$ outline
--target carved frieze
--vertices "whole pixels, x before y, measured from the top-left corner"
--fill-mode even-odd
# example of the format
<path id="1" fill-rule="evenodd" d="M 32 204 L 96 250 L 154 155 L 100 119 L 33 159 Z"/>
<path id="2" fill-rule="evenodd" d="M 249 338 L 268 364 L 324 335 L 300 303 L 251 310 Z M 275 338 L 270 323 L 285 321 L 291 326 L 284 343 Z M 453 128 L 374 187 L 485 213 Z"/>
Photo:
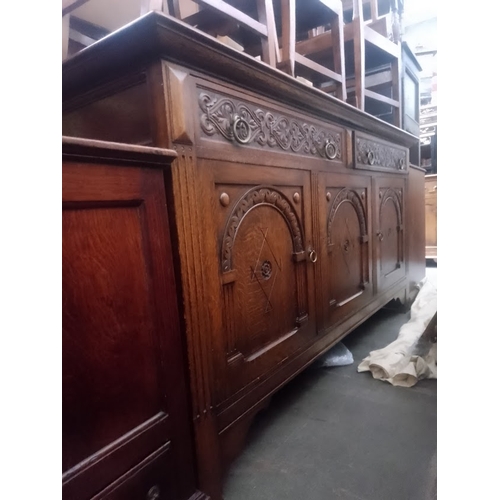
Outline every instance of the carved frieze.
<path id="1" fill-rule="evenodd" d="M 358 163 L 365 165 L 388 168 L 398 170 L 406 170 L 406 151 L 389 146 L 379 142 L 367 139 L 363 137 L 358 137 L 356 140 L 356 159 Z"/>
<path id="2" fill-rule="evenodd" d="M 241 144 L 249 144 L 271 148 L 280 148 L 285 151 L 294 153 L 311 155 L 329 159 L 342 160 L 343 156 L 341 136 L 340 132 L 325 129 L 315 124 L 309 123 L 271 111 L 261 109 L 255 106 L 229 98 L 205 92 L 200 92 L 198 101 L 201 112 L 200 123 L 202 131 L 209 136 L 219 134 L 229 141 L 235 141 Z"/>

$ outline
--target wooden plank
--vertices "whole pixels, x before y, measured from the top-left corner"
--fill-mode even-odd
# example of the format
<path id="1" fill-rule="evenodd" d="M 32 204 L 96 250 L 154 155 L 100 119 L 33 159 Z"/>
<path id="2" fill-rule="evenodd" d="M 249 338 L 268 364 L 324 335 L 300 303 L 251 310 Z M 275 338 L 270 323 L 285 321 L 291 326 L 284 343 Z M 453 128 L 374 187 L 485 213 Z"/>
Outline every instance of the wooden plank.
<path id="1" fill-rule="evenodd" d="M 272 67 L 276 67 L 276 63 L 279 58 L 277 43 L 276 23 L 275 22 L 272 0 L 257 0 L 258 15 L 259 21 L 268 29 L 268 36 L 262 38 L 261 45 L 262 43 L 262 57 L 263 61 Z"/>
<path id="2" fill-rule="evenodd" d="M 388 39 L 384 37 L 369 27 L 365 26 L 364 35 L 365 41 L 377 47 L 386 52 L 394 57 L 399 57 L 400 53 L 400 47 L 396 44 Z"/>
<path id="3" fill-rule="evenodd" d="M 391 70 L 393 78 L 392 85 L 392 95 L 394 100 L 400 102 L 401 96 L 400 89 L 402 77 L 401 72 L 400 55 L 391 63 Z M 402 116 L 402 112 L 401 105 L 393 107 L 393 124 L 399 127 L 401 126 Z"/>
<path id="4" fill-rule="evenodd" d="M 400 105 L 399 101 L 393 99 L 383 95 L 377 93 L 367 89 L 365 89 L 365 97 L 371 98 L 398 108 L 400 107 Z"/>
<path id="5" fill-rule="evenodd" d="M 301 41 L 296 43 L 295 51 L 300 54 L 305 55 L 316 53 L 327 50 L 331 48 L 332 39 L 332 35 L 330 31 L 321 34 L 316 36 L 312 38 Z"/>
<path id="6" fill-rule="evenodd" d="M 343 12 L 343 5 L 341 1 L 339 0 L 320 0 L 322 4 L 329 8 L 331 11 L 338 15 L 341 12 Z"/>
<path id="7" fill-rule="evenodd" d="M 62 15 L 63 17 L 68 14 L 70 13 L 82 5 L 89 1 L 90 0 L 62 0 Z"/>
<path id="8" fill-rule="evenodd" d="M 379 74 L 370 75 L 365 77 L 365 83 L 366 89 L 371 89 L 371 88 L 392 83 L 392 75 L 390 71 L 385 71 Z M 346 82 L 346 87 L 348 91 L 354 91 L 355 87 L 355 78 L 349 78 Z"/>
<path id="9" fill-rule="evenodd" d="M 222 0 L 193 0 L 198 4 L 206 6 L 211 9 L 230 19 L 233 19 L 245 25 L 250 30 L 259 35 L 267 37 L 268 33 L 267 27 L 261 23 L 255 20 L 241 11 L 235 8 Z"/>
<path id="10" fill-rule="evenodd" d="M 334 71 L 340 75 L 340 93 L 336 95 L 341 100 L 346 101 L 347 97 L 345 75 L 345 61 L 344 38 L 344 30 L 343 13 L 341 9 L 332 21 L 331 36 L 331 42 L 333 55 Z"/>
<path id="11" fill-rule="evenodd" d="M 69 40 L 69 21 L 70 17 L 71 16 L 67 15 L 62 17 L 62 60 L 66 59 L 68 54 Z"/>
<path id="12" fill-rule="evenodd" d="M 365 106 L 365 51 L 364 34 L 363 36 L 364 29 L 363 22 L 361 17 L 355 17 L 350 25 L 352 26 L 352 30 L 354 49 L 355 86 L 356 107 L 364 112 Z"/>
<path id="13" fill-rule="evenodd" d="M 342 76 L 339 74 L 326 68 L 315 62 L 299 54 L 295 54 L 295 60 L 296 64 L 299 64 L 311 70 L 328 77 L 340 83 L 342 82 Z"/>
<path id="14" fill-rule="evenodd" d="M 281 0 L 282 18 L 282 64 L 281 66 L 284 71 L 292 76 L 295 76 L 295 57 L 297 48 L 296 47 L 296 9 L 295 0 Z"/>

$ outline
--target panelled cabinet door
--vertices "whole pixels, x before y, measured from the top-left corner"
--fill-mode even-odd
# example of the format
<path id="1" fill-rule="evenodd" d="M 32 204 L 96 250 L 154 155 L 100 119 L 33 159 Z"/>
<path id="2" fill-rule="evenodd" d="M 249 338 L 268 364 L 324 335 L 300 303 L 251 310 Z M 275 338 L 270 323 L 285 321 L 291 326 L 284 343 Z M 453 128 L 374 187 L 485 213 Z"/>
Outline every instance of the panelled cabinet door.
<path id="1" fill-rule="evenodd" d="M 378 291 L 383 291 L 405 277 L 404 233 L 405 229 L 404 224 L 404 188 L 405 178 L 375 178 L 375 227 L 373 240 L 376 249 L 377 283 Z"/>
<path id="2" fill-rule="evenodd" d="M 219 274 L 223 299 L 224 349 L 223 370 L 225 385 L 219 397 L 226 400 L 242 389 L 257 383 L 313 338 L 316 331 L 312 284 L 313 277 L 312 270 L 318 254 L 310 247 L 310 178 L 307 172 L 220 162 L 207 162 L 214 171 L 214 201 L 217 205 L 217 228 L 219 252 Z"/>
<path id="3" fill-rule="evenodd" d="M 62 433 L 63 499 L 87 500 L 127 474 L 145 468 L 148 472 L 139 474 L 134 484 L 147 492 L 161 486 L 162 498 L 185 498 L 194 491 L 189 422 L 177 301 L 162 171 L 158 169 L 113 166 L 63 161 L 62 182 L 62 276 L 63 298 L 62 334 Z M 116 498 L 136 498 L 124 484 Z"/>
<path id="4" fill-rule="evenodd" d="M 317 271 L 319 275 L 317 282 L 322 284 L 319 293 L 323 307 L 323 329 L 333 326 L 357 311 L 361 306 L 372 298 L 373 288 L 371 277 L 370 204 L 370 177 L 365 177 L 334 174 L 320 174 L 319 190 L 321 249 L 321 261 Z"/>

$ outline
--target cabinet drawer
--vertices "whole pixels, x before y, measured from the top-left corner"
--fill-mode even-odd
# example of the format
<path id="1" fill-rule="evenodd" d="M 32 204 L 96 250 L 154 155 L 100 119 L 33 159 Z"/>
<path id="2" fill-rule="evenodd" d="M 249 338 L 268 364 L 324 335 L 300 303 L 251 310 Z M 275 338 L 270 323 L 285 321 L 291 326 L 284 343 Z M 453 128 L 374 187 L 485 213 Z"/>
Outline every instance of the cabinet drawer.
<path id="1" fill-rule="evenodd" d="M 169 500 L 177 497 L 174 485 L 175 474 L 172 454 L 170 448 L 170 442 L 168 442 L 129 471 L 98 494 L 91 499 L 94 500 L 102 499 L 111 500 Z"/>
<path id="2" fill-rule="evenodd" d="M 268 102 L 255 96 L 220 86 L 208 87 L 205 82 L 199 81 L 196 86 L 198 137 L 206 144 L 215 142 L 234 145 L 234 151 L 248 150 L 250 154 L 273 153 L 291 154 L 345 165 L 347 161 L 347 131 L 341 127 L 321 121 L 280 105 L 275 102 Z"/>
<path id="3" fill-rule="evenodd" d="M 353 136 L 354 144 L 354 160 L 353 164 L 355 169 L 364 169 L 380 171 L 401 173 L 406 174 L 408 171 L 408 149 L 374 137 L 358 132 L 354 132 Z"/>

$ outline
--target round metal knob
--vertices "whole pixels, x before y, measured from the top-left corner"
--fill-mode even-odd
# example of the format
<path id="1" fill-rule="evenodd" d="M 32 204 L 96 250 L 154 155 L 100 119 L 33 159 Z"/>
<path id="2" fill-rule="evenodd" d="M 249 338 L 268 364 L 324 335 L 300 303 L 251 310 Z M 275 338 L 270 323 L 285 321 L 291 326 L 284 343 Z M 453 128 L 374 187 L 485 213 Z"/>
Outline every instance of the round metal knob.
<path id="1" fill-rule="evenodd" d="M 317 252 L 314 250 L 310 250 L 309 254 L 309 258 L 312 263 L 315 263 L 317 260 Z"/>
<path id="2" fill-rule="evenodd" d="M 367 154 L 367 160 L 370 166 L 374 164 L 375 158 L 374 153 L 372 151 L 368 151 Z"/>
<path id="3" fill-rule="evenodd" d="M 147 494 L 147 500 L 158 500 L 160 497 L 160 489 L 156 484 L 155 486 L 151 487 Z"/>
<path id="4" fill-rule="evenodd" d="M 232 130 L 235 140 L 241 144 L 246 144 L 250 142 L 251 136 L 251 128 L 249 123 L 238 114 L 234 114 L 232 117 Z"/>
<path id="5" fill-rule="evenodd" d="M 325 144 L 324 151 L 326 157 L 331 160 L 335 159 L 338 153 L 338 148 L 336 144 L 331 140 L 327 140 Z"/>
<path id="6" fill-rule="evenodd" d="M 382 232 L 379 231 L 376 233 L 379 240 L 379 241 L 383 241 L 384 237 L 382 233 Z"/>

